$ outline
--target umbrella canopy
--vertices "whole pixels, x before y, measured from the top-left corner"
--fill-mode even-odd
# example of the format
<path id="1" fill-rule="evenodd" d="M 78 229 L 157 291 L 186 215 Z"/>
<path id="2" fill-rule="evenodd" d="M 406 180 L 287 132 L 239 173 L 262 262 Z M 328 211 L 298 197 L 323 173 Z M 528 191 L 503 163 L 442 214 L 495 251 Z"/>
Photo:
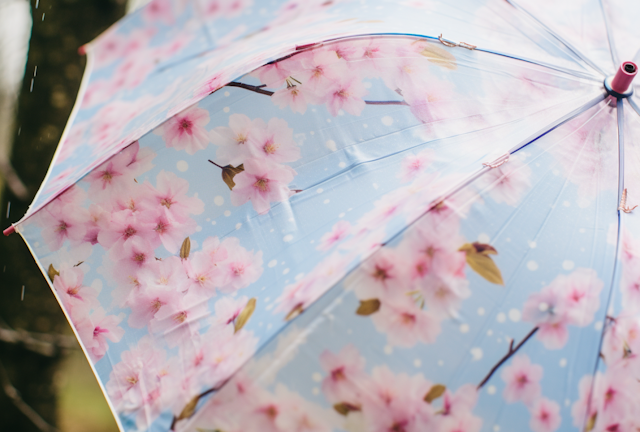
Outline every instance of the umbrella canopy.
<path id="1" fill-rule="evenodd" d="M 613 78 L 621 60 L 634 61 L 640 8 L 614 0 L 579 0 L 569 4 L 544 1 L 282 1 L 154 0 L 85 47 L 89 60 L 82 91 L 46 179 L 28 214 L 14 227 L 27 242 L 81 342 L 122 431 L 423 431 L 462 432 L 531 430 L 629 431 L 639 429 L 640 387 L 640 227 L 632 208 L 640 201 L 639 118 L 629 81 L 636 72 L 634 63 Z"/>

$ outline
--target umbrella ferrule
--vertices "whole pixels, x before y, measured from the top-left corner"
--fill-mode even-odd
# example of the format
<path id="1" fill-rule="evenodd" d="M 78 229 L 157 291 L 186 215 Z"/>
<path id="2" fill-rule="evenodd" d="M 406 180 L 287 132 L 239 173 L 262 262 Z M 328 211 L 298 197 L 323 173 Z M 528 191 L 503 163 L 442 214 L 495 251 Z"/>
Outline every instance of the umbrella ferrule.
<path id="1" fill-rule="evenodd" d="M 638 71 L 638 68 L 636 64 L 630 61 L 625 61 L 620 66 L 616 74 L 612 76 L 607 77 L 604 82 L 605 89 L 607 90 L 608 94 L 617 98 L 627 98 L 633 94 L 633 88 L 631 84 Z"/>

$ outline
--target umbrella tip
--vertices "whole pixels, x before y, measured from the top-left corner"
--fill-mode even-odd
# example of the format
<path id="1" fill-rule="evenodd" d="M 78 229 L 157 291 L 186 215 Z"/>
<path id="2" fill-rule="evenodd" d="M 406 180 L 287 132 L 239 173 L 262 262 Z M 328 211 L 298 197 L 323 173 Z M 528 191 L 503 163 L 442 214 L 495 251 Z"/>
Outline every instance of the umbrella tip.
<path id="1" fill-rule="evenodd" d="M 15 229 L 13 225 L 12 225 L 4 230 L 3 229 L 3 234 L 6 236 L 8 236 L 14 233 L 15 231 Z"/>
<path id="2" fill-rule="evenodd" d="M 631 84 L 638 72 L 638 67 L 634 62 L 628 61 L 624 61 L 620 66 L 618 70 L 614 76 L 607 77 L 605 80 L 605 87 L 609 94 L 617 98 L 625 98 L 630 96 L 633 92 Z"/>

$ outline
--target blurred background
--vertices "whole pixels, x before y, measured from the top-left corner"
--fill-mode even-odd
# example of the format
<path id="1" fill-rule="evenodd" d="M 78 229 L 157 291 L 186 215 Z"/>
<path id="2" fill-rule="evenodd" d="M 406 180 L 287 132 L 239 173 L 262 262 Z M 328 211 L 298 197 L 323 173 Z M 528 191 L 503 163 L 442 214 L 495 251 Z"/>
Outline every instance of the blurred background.
<path id="1" fill-rule="evenodd" d="M 1 229 L 5 228 L 23 216 L 44 177 L 76 98 L 85 66 L 85 57 L 78 54 L 78 48 L 93 39 L 127 12 L 141 6 L 142 0 L 81 0 L 0 0 L 0 157 Z M 106 432 L 118 430 L 93 374 L 57 302 L 20 236 L 14 235 L 0 238 L 0 430 L 9 432 L 48 431 L 79 431 Z"/>

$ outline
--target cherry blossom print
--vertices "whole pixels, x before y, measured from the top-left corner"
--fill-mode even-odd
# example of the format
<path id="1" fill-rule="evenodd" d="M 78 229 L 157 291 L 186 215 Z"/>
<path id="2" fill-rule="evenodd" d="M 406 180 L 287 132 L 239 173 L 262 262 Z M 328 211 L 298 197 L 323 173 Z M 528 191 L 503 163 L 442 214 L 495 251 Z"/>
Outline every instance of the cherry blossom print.
<path id="1" fill-rule="evenodd" d="M 307 108 L 307 104 L 314 100 L 315 94 L 310 91 L 306 86 L 293 84 L 291 85 L 287 85 L 285 88 L 275 91 L 271 98 L 274 104 L 282 109 L 288 107 L 295 113 L 304 114 Z"/>
<path id="2" fill-rule="evenodd" d="M 175 347 L 180 343 L 191 338 L 197 332 L 201 325 L 201 321 L 208 315 L 207 298 L 191 292 L 186 295 L 179 297 L 177 302 L 169 302 L 158 309 L 149 324 L 149 330 L 154 334 L 160 335 L 167 343 L 169 347 Z"/>
<path id="3" fill-rule="evenodd" d="M 174 304 L 180 301 L 182 295 L 170 288 L 156 289 L 157 290 L 147 289 L 142 290 L 132 297 L 129 303 L 131 311 L 128 321 L 128 325 L 134 328 L 142 328 L 148 325 L 158 312 L 164 307 L 170 304 Z"/>
<path id="4" fill-rule="evenodd" d="M 354 289 L 359 298 L 373 298 L 383 296 L 394 287 L 401 286 L 401 267 L 396 252 L 390 249 L 384 248 L 363 263 L 357 274 L 351 277 L 348 285 Z"/>
<path id="5" fill-rule="evenodd" d="M 426 62 L 410 49 L 405 49 L 398 46 L 397 51 L 398 59 L 394 62 L 386 66 L 381 72 L 381 76 L 388 88 L 396 89 L 397 88 L 405 90 L 417 90 L 422 89 L 425 85 L 426 77 L 431 75 L 428 72 L 428 62 Z"/>
<path id="6" fill-rule="evenodd" d="M 334 404 L 344 402 L 356 406 L 363 396 L 363 389 L 360 384 L 366 380 L 365 367 L 365 361 L 356 348 L 352 345 L 346 345 L 337 355 L 329 351 L 325 351 L 319 356 L 320 363 L 327 375 L 322 382 L 322 392 L 330 403 Z"/>
<path id="7" fill-rule="evenodd" d="M 261 119 L 254 120 L 255 130 L 248 142 L 251 155 L 258 159 L 264 159 L 278 163 L 291 162 L 298 160 L 300 157 L 300 150 L 293 140 L 293 130 L 289 128 L 286 121 L 276 118 L 271 118 L 266 126 Z"/>
<path id="8" fill-rule="evenodd" d="M 152 245 L 155 243 L 156 236 L 154 232 L 154 226 L 152 221 L 148 221 L 129 210 L 124 210 L 112 213 L 106 229 L 101 230 L 98 236 L 98 242 L 106 249 L 110 249 L 110 256 L 115 260 L 119 259 L 123 254 L 125 245 L 136 239 L 140 239 Z"/>
<path id="9" fill-rule="evenodd" d="M 215 318 L 212 319 L 212 324 L 224 326 L 233 323 L 245 307 L 249 299 L 245 295 L 236 299 L 224 297 L 219 300 L 217 300 L 214 306 L 215 312 Z"/>
<path id="10" fill-rule="evenodd" d="M 593 423 L 593 430 L 601 431 L 616 430 L 624 431 L 623 426 L 630 424 L 637 428 L 637 400 L 634 396 L 640 387 L 637 380 L 629 378 L 628 372 L 622 368 L 608 368 L 605 373 L 597 372 L 594 376 L 586 375 L 579 381 L 579 399 L 573 404 L 572 409 L 573 424 L 581 428 L 587 422 Z"/>
<path id="11" fill-rule="evenodd" d="M 96 362 L 104 356 L 109 346 L 108 341 L 115 343 L 119 342 L 125 332 L 118 325 L 123 318 L 112 315 L 107 315 L 103 308 L 98 307 L 90 314 L 86 314 L 83 318 L 73 321 L 82 342 L 89 353 L 93 361 Z"/>
<path id="12" fill-rule="evenodd" d="M 153 248 L 148 242 L 141 238 L 136 237 L 123 244 L 123 249 L 120 258 L 117 262 L 121 270 L 119 277 L 126 279 L 137 279 L 137 275 L 140 270 L 150 267 L 154 263 L 155 259 Z"/>
<path id="13" fill-rule="evenodd" d="M 568 331 L 569 319 L 567 313 L 566 303 L 558 290 L 555 286 L 548 286 L 541 291 L 530 296 L 524 305 L 522 314 L 523 320 L 533 322 L 539 329 L 536 336 L 544 345 L 548 349 L 560 349 L 565 345 L 568 339 Z"/>
<path id="14" fill-rule="evenodd" d="M 344 256 L 338 253 L 333 253 L 324 259 L 308 274 L 295 283 L 286 286 L 276 301 L 277 305 L 273 313 L 285 312 L 285 319 L 291 319 L 302 312 L 332 286 L 345 276 L 347 263 Z"/>
<path id="15" fill-rule="evenodd" d="M 351 224 L 347 221 L 339 221 L 333 226 L 331 231 L 323 235 L 320 240 L 320 244 L 316 249 L 324 251 L 331 249 L 334 245 L 338 243 L 344 239 L 350 234 L 351 230 Z"/>
<path id="16" fill-rule="evenodd" d="M 429 311 L 422 310 L 410 296 L 399 294 L 401 295 L 384 295 L 382 298 L 380 308 L 378 312 L 372 315 L 372 320 L 377 329 L 381 332 L 386 334 L 388 342 L 392 345 L 407 347 L 414 346 L 417 342 L 428 343 L 434 343 L 441 330 L 439 320 Z"/>
<path id="17" fill-rule="evenodd" d="M 82 270 L 78 268 L 60 269 L 58 276 L 57 274 L 53 279 L 53 286 L 66 310 L 71 313 L 76 309 L 80 309 L 88 311 L 99 305 L 97 298 L 97 292 L 92 288 L 83 285 L 84 274 Z"/>
<path id="18" fill-rule="evenodd" d="M 121 354 L 121 361 L 114 365 L 106 385 L 106 391 L 118 411 L 127 414 L 136 414 L 136 423 L 140 426 L 150 423 L 161 413 L 173 387 L 172 365 L 167 359 L 167 355 L 165 351 L 155 345 L 149 336 L 144 336 L 135 346 Z"/>
<path id="19" fill-rule="evenodd" d="M 276 387 L 275 394 L 279 401 L 282 408 L 275 421 L 276 426 L 283 431 L 318 432 L 330 432 L 335 429 L 331 426 L 337 425 L 337 415 L 328 412 L 316 405 L 308 402 L 296 393 L 289 391 L 284 385 L 280 384 Z"/>
<path id="20" fill-rule="evenodd" d="M 559 405 L 555 402 L 545 398 L 539 398 L 531 408 L 531 420 L 529 424 L 530 427 L 533 432 L 552 432 L 557 430 L 561 423 L 560 409 Z"/>
<path id="21" fill-rule="evenodd" d="M 174 21 L 174 14 L 173 5 L 170 0 L 152 0 L 144 9 L 143 15 L 144 19 L 151 22 L 158 21 L 168 25 L 172 24 Z"/>
<path id="22" fill-rule="evenodd" d="M 403 93 L 405 100 L 409 105 L 414 116 L 424 123 L 430 124 L 442 119 L 461 117 L 460 105 L 451 101 L 452 94 L 454 94 L 452 83 L 445 81 L 441 81 L 431 78 L 428 83 L 422 84 L 417 88 Z"/>
<path id="23" fill-rule="evenodd" d="M 228 252 L 226 247 L 222 243 L 218 237 L 208 237 L 203 243 L 202 248 L 202 252 L 208 255 L 210 259 L 212 264 L 216 265 L 220 262 L 226 260 L 228 256 Z M 239 246 L 239 243 L 228 241 L 224 244 L 227 246 Z"/>
<path id="24" fill-rule="evenodd" d="M 541 291 L 530 296 L 524 305 L 522 315 L 524 320 L 532 322 L 540 329 L 535 336 L 544 344 L 547 349 L 560 349 L 566 344 L 568 337 L 568 325 L 583 327 L 589 324 L 593 321 L 595 313 L 599 308 L 599 294 L 604 284 L 593 270 L 587 269 L 578 269 L 569 275 L 560 275 Z"/>
<path id="25" fill-rule="evenodd" d="M 342 78 L 329 87 L 323 101 L 326 105 L 329 112 L 332 116 L 337 116 L 340 109 L 352 115 L 359 116 L 366 105 L 363 99 L 367 94 L 367 91 L 359 79 L 353 78 Z"/>
<path id="26" fill-rule="evenodd" d="M 531 363 L 527 355 L 522 354 L 514 357 L 510 365 L 503 368 L 501 375 L 506 384 L 503 394 L 505 401 L 509 403 L 520 401 L 526 405 L 531 406 L 540 398 L 541 392 L 541 387 L 539 382 L 543 375 L 543 371 L 542 367 Z"/>
<path id="27" fill-rule="evenodd" d="M 435 409 L 429 404 L 425 403 L 423 399 L 433 385 L 421 375 L 411 376 L 404 374 L 395 375 L 385 366 L 378 366 L 373 369 L 365 396 L 362 401 L 362 410 L 365 420 L 366 430 L 380 432 L 392 430 L 404 430 L 408 431 L 428 429 L 433 418 Z"/>
<path id="28" fill-rule="evenodd" d="M 349 72 L 344 61 L 339 58 L 334 51 L 314 50 L 294 57 L 297 62 L 292 68 L 292 74 L 302 84 L 304 88 L 308 88 L 316 98 L 316 99 L 324 95 L 333 82 Z"/>
<path id="29" fill-rule="evenodd" d="M 435 156 L 433 150 L 424 150 L 418 154 L 409 156 L 404 159 L 402 163 L 402 170 L 400 176 L 403 182 L 407 182 L 415 180 L 418 175 L 422 173 L 425 169 L 433 160 Z"/>
<path id="30" fill-rule="evenodd" d="M 85 209 L 80 208 L 73 204 L 65 204 L 60 201 L 54 201 L 37 215 L 37 221 L 42 227 L 41 235 L 49 250 L 54 251 L 58 251 L 67 240 L 73 245 L 78 244 L 83 241 L 87 231 L 86 222 L 88 218 L 88 213 Z"/>
<path id="31" fill-rule="evenodd" d="M 248 251 L 239 245 L 239 239 L 232 237 L 224 239 L 221 244 L 227 252 L 227 258 L 219 265 L 222 279 L 219 289 L 225 293 L 230 293 L 248 286 L 258 280 L 263 271 L 262 266 L 263 262 L 262 257 L 262 251 Z"/>
<path id="32" fill-rule="evenodd" d="M 178 222 L 187 222 L 188 215 L 196 215 L 201 214 L 204 210 L 204 203 L 199 198 L 186 196 L 190 185 L 188 181 L 179 177 L 174 173 L 165 171 L 161 171 L 157 176 L 156 181 L 156 186 L 154 187 L 147 183 L 145 185 L 150 196 L 149 200 L 152 204 L 152 208 L 158 210 L 163 208 Z"/>
<path id="33" fill-rule="evenodd" d="M 257 128 L 256 124 L 244 114 L 232 114 L 229 118 L 229 127 L 217 127 L 210 131 L 210 139 L 218 147 L 216 153 L 216 160 L 223 165 L 231 165 L 236 167 L 242 164 L 250 155 L 249 146 L 249 140 L 255 132 Z"/>
<path id="34" fill-rule="evenodd" d="M 238 206 L 250 201 L 255 211 L 260 214 L 266 214 L 270 210 L 272 202 L 281 202 L 286 201 L 293 193 L 287 186 L 293 179 L 296 173 L 292 168 L 264 160 L 250 159 L 244 163 L 244 171 L 236 175 L 234 179 L 235 186 L 231 192 L 231 201 L 233 205 Z"/>
<path id="35" fill-rule="evenodd" d="M 511 206 L 515 206 L 521 202 L 525 192 L 529 190 L 531 186 L 531 181 L 530 179 L 532 171 L 530 167 L 524 163 L 516 156 L 511 155 L 508 162 L 496 168 L 491 169 L 485 174 L 479 178 L 479 184 L 481 188 L 485 188 L 490 196 L 498 203 L 504 203 Z"/>
<path id="36" fill-rule="evenodd" d="M 98 244 L 98 237 L 101 230 L 107 227 L 110 214 L 97 204 L 91 204 L 88 210 L 89 215 L 86 224 L 86 233 L 83 242 L 87 242 L 93 245 Z"/>
<path id="37" fill-rule="evenodd" d="M 274 62 L 263 66 L 252 72 L 252 75 L 256 76 L 262 83 L 268 87 L 278 87 L 282 85 L 290 74 L 287 62 Z"/>
<path id="38" fill-rule="evenodd" d="M 189 291 L 197 293 L 200 295 L 209 297 L 215 295 L 215 288 L 222 286 L 225 282 L 225 276 L 218 265 L 212 263 L 211 257 L 207 254 L 201 251 L 197 251 L 190 257 L 189 261 L 185 262 L 185 267 L 189 277 Z"/>
<path id="39" fill-rule="evenodd" d="M 207 110 L 194 106 L 185 110 L 169 119 L 158 129 L 158 133 L 161 133 L 166 143 L 167 147 L 172 147 L 178 150 L 183 150 L 192 155 L 198 151 L 206 148 L 209 143 L 209 136 L 207 132 L 204 128 L 209 122 L 209 113 Z"/>

